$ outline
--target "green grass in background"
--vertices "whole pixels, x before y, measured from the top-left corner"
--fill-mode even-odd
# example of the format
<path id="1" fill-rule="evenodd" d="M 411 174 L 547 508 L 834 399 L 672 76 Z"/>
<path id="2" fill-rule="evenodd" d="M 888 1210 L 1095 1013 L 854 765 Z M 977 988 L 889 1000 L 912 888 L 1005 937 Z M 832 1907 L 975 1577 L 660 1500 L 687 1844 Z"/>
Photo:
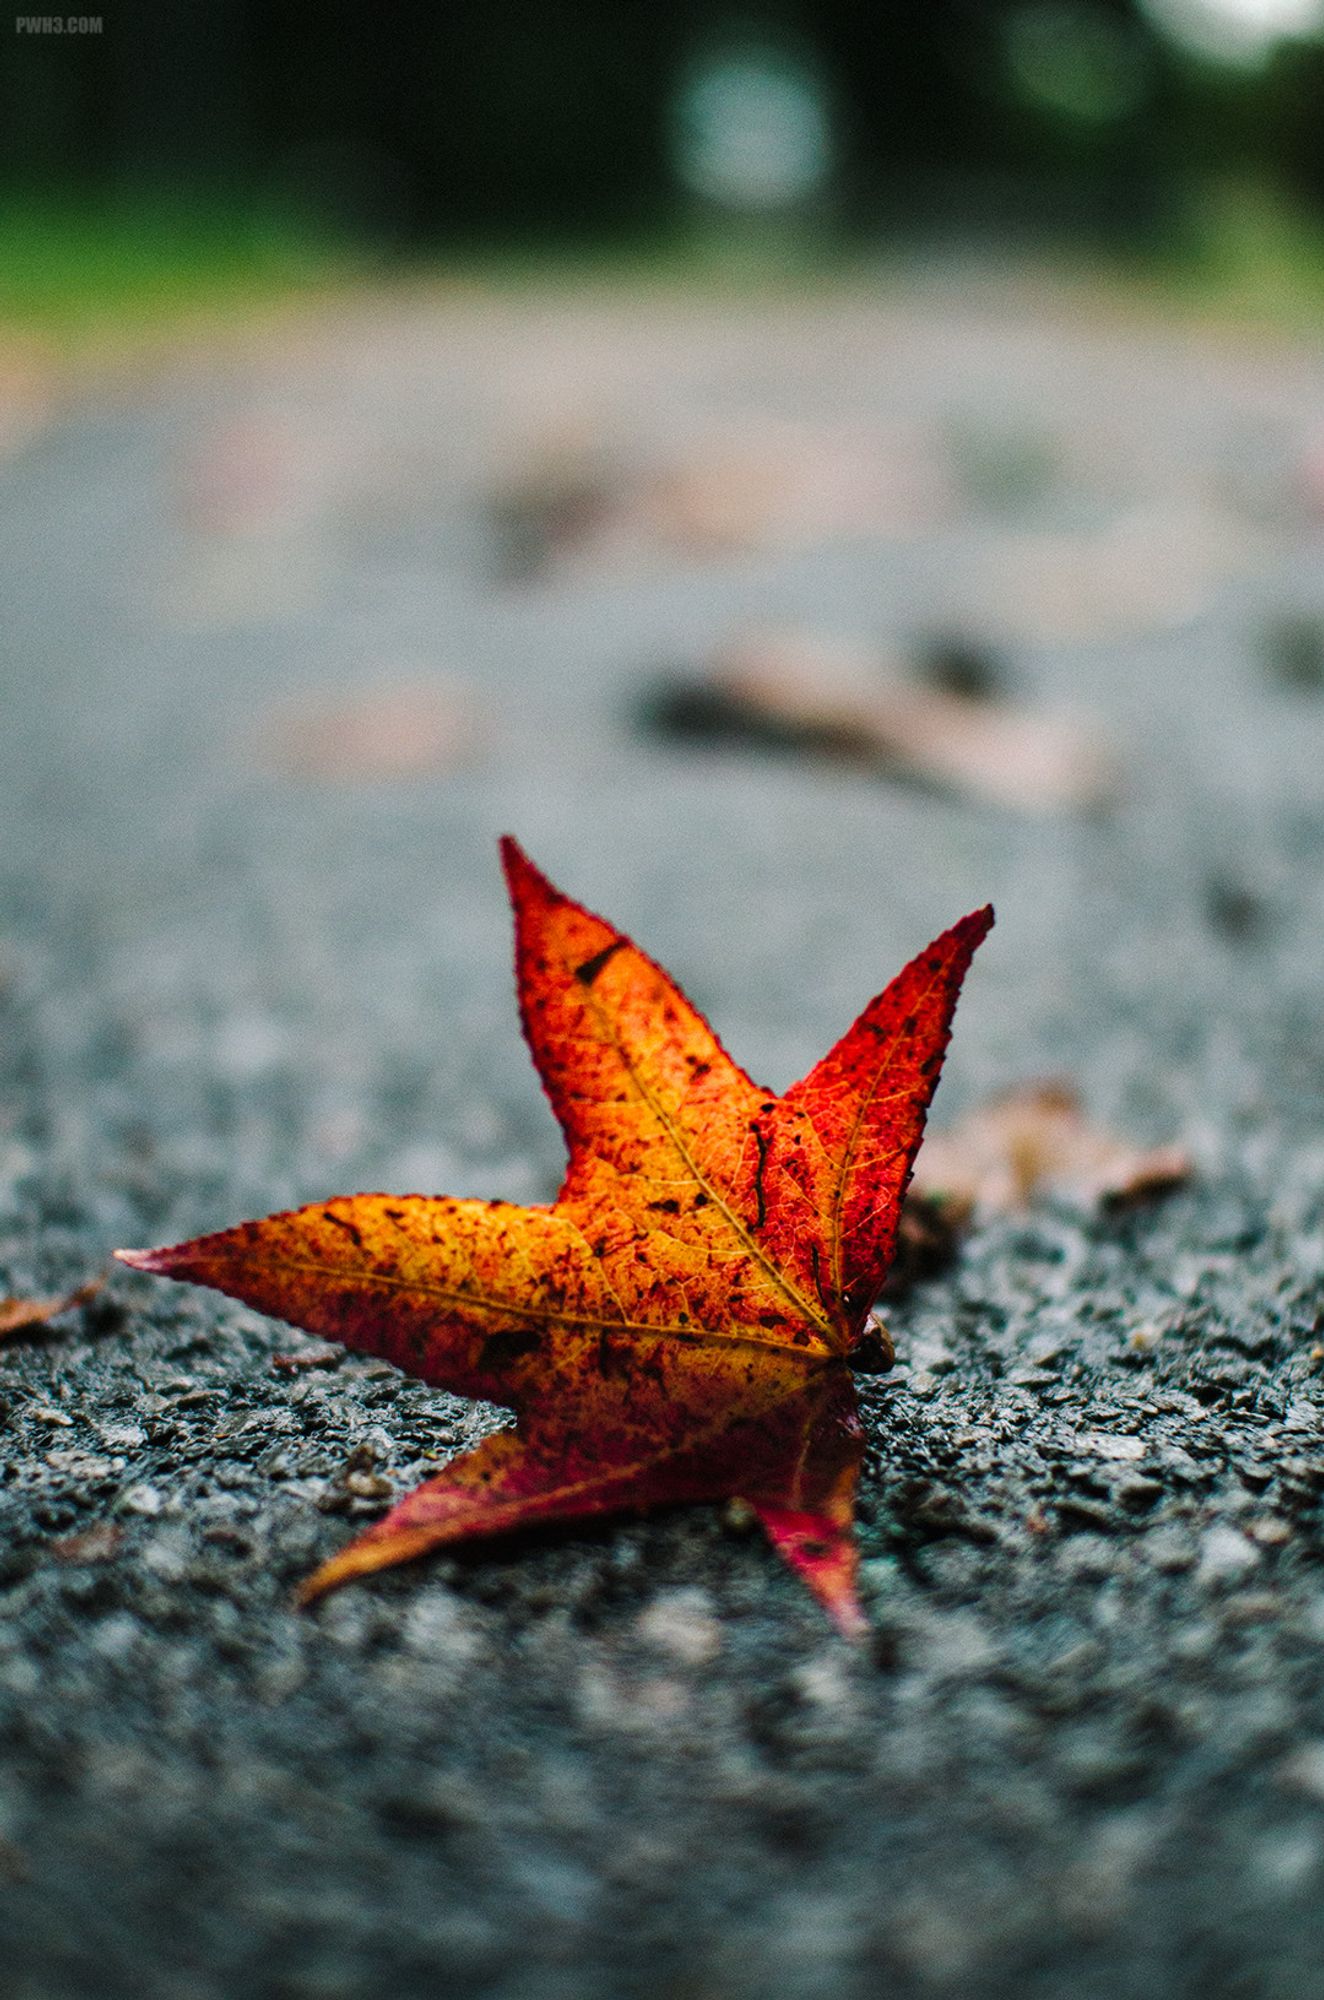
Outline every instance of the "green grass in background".
<path id="1" fill-rule="evenodd" d="M 1252 315 L 1302 331 L 1318 331 L 1324 311 L 1324 219 L 1257 182 L 1217 182 L 1204 188 L 1193 206 L 1192 238 L 1188 255 L 1174 260 L 1167 277 L 1175 295 L 1232 316 Z"/>
<path id="2" fill-rule="evenodd" d="M 152 332 L 193 317 L 244 312 L 353 277 L 361 260 L 352 245 L 293 217 L 214 202 L 147 198 L 104 204 L 20 197 L 0 191 L 0 325 L 71 347 Z"/>
<path id="3" fill-rule="evenodd" d="M 107 202 L 21 198 L 0 188 L 0 330 L 69 354 L 135 344 L 204 323 L 244 319 L 288 302 L 363 284 L 451 285 L 489 290 L 601 287 L 666 291 L 811 291 L 822 286 L 890 288 L 941 266 L 909 244 L 791 224 L 740 229 L 697 226 L 602 242 L 544 239 L 451 247 L 383 260 L 371 244 L 292 213 L 229 201 L 144 195 Z M 1167 237 L 1121 253 L 1047 244 L 1038 258 L 1023 245 L 1009 264 L 1085 286 L 1098 302 L 1315 333 L 1324 322 L 1324 223 L 1256 183 L 1188 189 L 1179 226 Z"/>

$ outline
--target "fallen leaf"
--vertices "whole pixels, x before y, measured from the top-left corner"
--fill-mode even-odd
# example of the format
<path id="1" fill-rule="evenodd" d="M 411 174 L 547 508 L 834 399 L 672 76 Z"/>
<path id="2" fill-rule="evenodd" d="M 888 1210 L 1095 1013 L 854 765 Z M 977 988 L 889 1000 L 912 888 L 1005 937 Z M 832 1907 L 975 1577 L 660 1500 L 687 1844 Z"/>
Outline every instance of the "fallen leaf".
<path id="1" fill-rule="evenodd" d="M 41 1298 L 6 1297 L 0 1300 L 0 1338 L 44 1326 L 61 1315 L 87 1303 L 101 1290 L 104 1280 L 98 1277 L 67 1293 Z"/>
<path id="2" fill-rule="evenodd" d="M 641 510 L 659 542 L 696 556 L 716 556 L 754 549 L 805 545 L 840 535 L 906 532 L 937 520 L 950 504 L 945 479 L 926 455 L 900 440 L 865 439 L 854 429 L 822 427 L 767 418 L 745 422 L 697 441 L 651 473 L 640 495 Z"/>
<path id="3" fill-rule="evenodd" d="M 488 511 L 506 574 L 527 578 L 571 555 L 631 559 L 659 549 L 693 560 L 711 560 L 757 549 L 799 547 L 839 536 L 906 534 L 927 526 L 950 510 L 951 495 L 946 477 L 912 437 L 862 438 L 858 431 L 748 416 L 665 449 L 624 455 L 589 427 L 559 428 L 528 452 L 524 463 L 499 483 Z"/>
<path id="4" fill-rule="evenodd" d="M 910 1199 L 940 1204 L 947 1217 L 963 1224 L 977 1206 L 999 1211 L 1016 1210 L 1044 1192 L 1107 1207 L 1127 1206 L 1167 1193 L 1184 1183 L 1191 1173 L 1190 1159 L 1180 1147 L 1139 1148 L 1088 1122 L 1072 1086 L 1052 1080 L 1020 1087 L 977 1109 L 948 1132 L 933 1134 L 925 1142 L 917 1160 Z"/>
<path id="5" fill-rule="evenodd" d="M 772 747 L 822 752 L 979 799 L 1033 813 L 1094 809 L 1109 803 L 1117 787 L 1111 759 L 1096 732 L 1069 718 L 1043 715 L 982 697 L 906 682 L 867 653 L 794 632 L 749 634 L 723 650 L 704 681 L 676 683 L 651 696 L 646 719 L 669 734 L 750 741 Z"/>
<path id="6" fill-rule="evenodd" d="M 278 535 L 316 515 L 327 504 L 329 483 L 325 448 L 287 413 L 277 408 L 254 408 L 234 414 L 190 439 L 175 473 L 175 491 L 182 524 L 196 534 L 236 538 Z"/>
<path id="7" fill-rule="evenodd" d="M 449 681 L 437 679 L 369 685 L 360 692 L 329 698 L 321 697 L 288 704 L 267 719 L 260 742 L 265 760 L 286 775 L 304 779 L 368 781 L 408 778 L 446 770 L 465 760 L 476 749 L 479 737 L 471 702 L 463 690 Z"/>
<path id="8" fill-rule="evenodd" d="M 614 927 L 561 896 L 510 840 L 502 848 L 516 918 L 516 969 L 524 1031 L 570 1150 L 566 1179 L 552 1207 L 421 1196 L 359 1194 L 272 1216 L 171 1248 L 116 1253 L 134 1268 L 211 1286 L 314 1333 L 375 1354 L 446 1390 L 515 1408 L 519 1423 L 451 1461 L 309 1579 L 303 1598 L 450 1542 L 548 1522 L 670 1503 L 743 1498 L 771 1540 L 847 1634 L 862 1630 L 851 1522 L 863 1444 L 850 1363 L 893 1253 L 900 1201 L 940 1069 L 961 979 L 993 916 L 985 908 L 963 919 L 908 965 L 809 1074 L 780 1098 L 755 1086 L 668 977 Z"/>
<path id="9" fill-rule="evenodd" d="M 501 482 L 489 501 L 488 516 L 503 575 L 514 581 L 528 580 L 601 534 L 627 504 L 628 483 L 613 458 L 581 436 L 547 438 L 531 452 L 519 470 Z"/>
<path id="10" fill-rule="evenodd" d="M 49 1552 L 56 1560 L 65 1563 L 94 1563 L 111 1559 L 118 1551 L 124 1539 L 123 1530 L 114 1523 L 101 1521 L 84 1530 L 51 1542 Z"/>

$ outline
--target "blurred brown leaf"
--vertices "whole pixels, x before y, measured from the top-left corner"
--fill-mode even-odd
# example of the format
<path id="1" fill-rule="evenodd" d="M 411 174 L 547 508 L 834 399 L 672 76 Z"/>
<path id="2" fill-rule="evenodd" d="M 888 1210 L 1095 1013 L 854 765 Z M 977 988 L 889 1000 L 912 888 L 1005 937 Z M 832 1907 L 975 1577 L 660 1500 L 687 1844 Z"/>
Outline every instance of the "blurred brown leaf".
<path id="1" fill-rule="evenodd" d="M 447 771 L 471 756 L 480 744 L 480 733 L 470 696 L 454 682 L 432 679 L 372 685 L 343 696 L 315 696 L 288 704 L 269 717 L 260 739 L 264 760 L 294 778 L 363 781 L 407 778 Z"/>
<path id="2" fill-rule="evenodd" d="M 675 684 L 651 702 L 650 721 L 669 733 L 745 740 L 790 749 L 825 752 L 961 794 L 1034 814 L 1093 809 L 1107 804 L 1117 787 L 1112 761 L 1100 736 L 1081 723 L 903 680 L 869 652 L 791 631 L 748 634 L 722 650 L 705 680 Z"/>
<path id="3" fill-rule="evenodd" d="M 643 507 L 658 537 L 666 543 L 701 554 L 719 554 L 762 547 L 796 545 L 843 533 L 891 533 L 931 524 L 945 509 L 949 498 L 944 480 L 923 452 L 901 442 L 859 437 L 858 433 L 763 418 L 695 442 L 644 481 Z"/>
<path id="4" fill-rule="evenodd" d="M 272 408 L 250 408 L 236 412 L 191 438 L 176 470 L 176 494 L 181 521 L 193 532 L 211 536 L 242 536 L 270 533 L 307 514 L 318 502 L 322 468 L 308 438 L 288 413 Z"/>
<path id="5" fill-rule="evenodd" d="M 552 432 L 499 487 L 489 509 L 508 573 L 528 576 L 565 556 L 585 550 L 599 560 L 659 547 L 704 559 L 757 549 L 797 546 L 839 534 L 897 534 L 932 525 L 951 505 L 946 477 L 914 439 L 862 438 L 857 432 L 752 415 L 688 440 L 668 451 L 625 453 L 584 429 Z"/>
<path id="6" fill-rule="evenodd" d="M 500 568 L 506 576 L 517 581 L 533 577 L 565 555 L 591 542 L 626 503 L 627 483 L 618 464 L 585 441 L 553 439 L 535 448 L 524 465 L 500 483 L 488 502 L 489 523 L 498 547 Z"/>
<path id="7" fill-rule="evenodd" d="M 105 1561 L 114 1556 L 123 1542 L 123 1530 L 114 1523 L 101 1521 L 82 1531 L 54 1541 L 50 1546 L 50 1554 L 59 1562 L 73 1564 Z"/>
<path id="8" fill-rule="evenodd" d="M 100 1292 L 105 1280 L 99 1276 L 68 1293 L 40 1298 L 26 1298 L 12 1297 L 0 1298 L 0 1338 L 44 1326 L 57 1317 L 86 1303 Z"/>
<path id="9" fill-rule="evenodd" d="M 1074 1087 L 1056 1080 L 1022 1086 L 975 1110 L 948 1132 L 929 1135 L 920 1149 L 911 1194 L 940 1208 L 957 1227 L 980 1207 L 1002 1212 L 1022 1208 L 1039 1194 L 1052 1194 L 1112 1208 L 1143 1202 L 1179 1188 L 1191 1175 L 1190 1159 L 1180 1147 L 1139 1148 L 1087 1121 Z"/>

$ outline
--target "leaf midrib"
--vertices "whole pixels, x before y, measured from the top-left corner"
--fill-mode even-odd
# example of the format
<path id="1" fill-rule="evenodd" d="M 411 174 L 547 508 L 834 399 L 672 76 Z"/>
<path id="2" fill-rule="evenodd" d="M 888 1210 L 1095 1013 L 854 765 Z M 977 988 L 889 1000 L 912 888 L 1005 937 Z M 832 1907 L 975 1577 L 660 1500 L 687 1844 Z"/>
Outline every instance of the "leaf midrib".
<path id="1" fill-rule="evenodd" d="M 677 1125 L 648 1086 L 619 1039 L 613 1023 L 591 990 L 586 996 L 586 1005 L 599 1023 L 632 1083 L 676 1150 L 689 1174 L 717 1207 L 743 1249 L 794 1309 L 827 1346 L 829 1353 L 836 1353 L 832 1327 L 826 1316 L 820 1316 L 747 1231 L 740 1217 L 734 1212 L 720 1189 L 706 1176 L 691 1155 Z"/>
<path id="2" fill-rule="evenodd" d="M 213 1269 L 231 1261 L 247 1272 L 257 1269 L 315 1277 L 339 1288 L 381 1288 L 410 1293 L 462 1310 L 468 1308 L 591 1333 L 620 1332 L 676 1340 L 723 1349 L 737 1344 L 792 1358 L 814 1368 L 838 1357 L 799 1347 L 791 1342 L 774 1340 L 751 1331 L 718 1332 L 701 1325 L 674 1325 L 570 1313 L 558 1309 L 519 1304 L 506 1299 L 446 1287 L 413 1278 L 366 1269 L 353 1271 L 313 1260 L 276 1257 L 255 1260 L 251 1253 L 229 1259 L 212 1259 Z"/>

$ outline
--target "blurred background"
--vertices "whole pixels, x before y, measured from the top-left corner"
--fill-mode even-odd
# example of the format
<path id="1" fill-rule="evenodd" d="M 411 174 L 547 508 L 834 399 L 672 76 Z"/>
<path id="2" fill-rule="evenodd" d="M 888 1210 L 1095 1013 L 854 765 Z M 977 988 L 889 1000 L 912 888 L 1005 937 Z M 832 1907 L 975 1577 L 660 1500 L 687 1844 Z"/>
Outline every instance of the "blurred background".
<path id="1" fill-rule="evenodd" d="M 385 20 L 352 5 L 258 7 L 208 0 L 170 7 L 120 0 L 100 15 L 17 18 L 0 69 L 3 300 L 13 317 L 45 321 L 173 303 L 248 283 L 289 283 L 344 266 L 388 268 L 441 258 L 608 257 L 655 265 L 742 254 L 776 262 L 887 254 L 915 244 L 981 253 L 1012 244 L 1160 269 L 1171 282 L 1314 298 L 1324 169 L 1318 137 L 1324 58 L 1316 0 L 899 0 L 885 9 L 844 0 L 813 6 L 456 0 L 442 8 L 404 3 Z"/>
<path id="2" fill-rule="evenodd" d="M 422 1053 L 403 1137 L 348 1085 L 386 990 L 401 1044 L 435 1045 L 433 975 L 451 1013 L 471 986 L 484 1024 L 505 950 L 490 841 L 510 827 L 585 896 L 638 923 L 755 1037 L 750 1056 L 783 1081 L 861 996 L 852 937 L 867 882 L 871 925 L 907 948 L 991 893 L 1007 904 L 983 977 L 1005 983 L 968 1045 L 971 1084 L 1060 1066 L 1161 1137 L 1254 1089 L 1200 1010 L 1225 989 L 1228 951 L 1281 996 L 1318 973 L 1312 954 L 1324 645 L 1317 542 L 1323 509 L 1324 5 L 1315 0 L 928 0 L 892 5 L 551 4 L 509 0 L 371 9 L 117 4 L 101 14 L 17 17 L 0 45 L 0 500 L 4 513 L 7 815 L 22 912 L 66 910 L 72 952 L 124 931 L 132 1048 L 174 1046 L 218 975 L 206 924 L 181 958 L 161 950 L 160 911 L 194 925 L 213 850 L 232 857 L 230 975 L 249 993 L 231 1030 L 241 1082 L 320 1036 L 333 1107 L 290 1158 L 291 1125 L 268 1135 L 252 1190 L 355 1170 L 443 1183 L 439 1103 Z M 1080 1026 L 1112 1005 L 1125 1038 L 1161 966 L 1172 991 L 1148 1059 Z M 543 1187 L 552 1166 L 498 1144 L 509 1194 Z M 256 962 L 264 933 L 304 937 L 305 961 Z"/>
<path id="3" fill-rule="evenodd" d="M 880 248 L 898 235 L 979 244 L 990 234 L 1188 257 L 1213 256 L 1218 230 L 1254 213 L 1309 238 L 1324 190 L 1317 126 L 1324 55 L 1315 0 L 903 0 L 882 10 L 847 0 L 816 6 L 525 4 L 525 0 L 394 8 L 388 24 L 351 6 L 257 8 L 206 0 L 171 8 L 121 2 L 101 15 L 19 18 L 5 58 L 0 158 L 13 232 L 27 214 L 31 266 L 19 269 L 6 242 L 7 286 L 41 282 L 38 219 L 45 221 L 51 283 L 72 249 L 60 243 L 60 216 L 155 237 L 164 213 L 194 220 L 193 256 L 258 254 L 282 238 L 315 254 L 337 241 L 376 258 L 468 248 L 691 249 L 706 229 L 760 217 L 798 225 L 819 249 Z"/>
<path id="4" fill-rule="evenodd" d="M 1135 982 L 1156 937 L 1269 937 L 1263 909 L 1297 873 L 1280 815 L 1314 795 L 1315 697 L 1324 682 L 1317 534 L 1324 505 L 1324 397 L 1317 337 L 1324 286 L 1324 5 L 1318 0 L 930 0 L 892 5 L 553 4 L 487 0 L 371 11 L 198 0 L 168 8 L 118 2 L 102 14 L 16 17 L 0 48 L 0 448 L 6 456 L 10 804 L 50 823 L 43 865 L 91 825 L 125 910 L 145 908 L 150 824 L 202 826 L 242 798 L 312 843 L 338 821 L 367 852 L 395 813 L 419 853 L 444 840 L 457 878 L 499 824 L 542 837 L 590 891 L 644 900 L 648 870 L 676 881 L 675 911 L 763 884 L 783 923 L 747 941 L 768 956 L 852 910 L 856 871 L 883 866 L 900 929 L 1012 885 L 1010 923 L 1046 952 L 1063 943 L 1074 899 L 1098 930 L 1130 839 L 1149 873 L 1114 947 Z M 637 823 L 638 866 L 606 829 L 614 812 Z M 715 850 L 741 858 L 729 887 L 713 881 Z M 1046 1017 L 1063 1005 L 1064 976 L 1044 986 Z"/>

